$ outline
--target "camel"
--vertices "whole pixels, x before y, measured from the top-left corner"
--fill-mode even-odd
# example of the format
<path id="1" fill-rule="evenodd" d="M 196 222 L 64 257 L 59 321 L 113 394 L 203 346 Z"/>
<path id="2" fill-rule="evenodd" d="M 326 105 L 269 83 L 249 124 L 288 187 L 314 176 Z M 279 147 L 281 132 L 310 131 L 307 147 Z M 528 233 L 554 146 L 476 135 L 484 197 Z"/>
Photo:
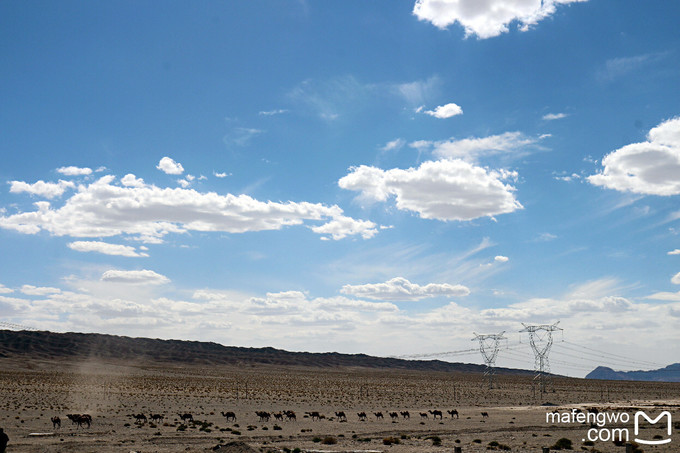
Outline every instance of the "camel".
<path id="1" fill-rule="evenodd" d="M 259 417 L 259 421 L 262 422 L 268 422 L 271 416 L 272 415 L 268 412 L 264 411 L 256 411 L 256 415 Z"/>
<path id="2" fill-rule="evenodd" d="M 51 418 L 51 422 L 53 423 L 53 429 L 60 428 L 61 428 L 61 419 L 57 416 Z"/>
<path id="3" fill-rule="evenodd" d="M 184 423 L 190 420 L 191 421 L 193 421 L 193 415 L 190 413 L 186 413 L 182 414 L 178 414 L 178 415 L 182 421 Z"/>
<path id="4" fill-rule="evenodd" d="M 347 421 L 347 418 L 345 413 L 343 412 L 345 411 L 341 411 L 339 412 L 335 412 L 335 414 L 339 421 Z"/>
<path id="5" fill-rule="evenodd" d="M 164 415 L 160 414 L 150 414 L 150 419 L 155 422 L 160 422 L 164 420 Z"/>
<path id="6" fill-rule="evenodd" d="M 275 420 L 279 421 L 283 421 L 283 418 L 284 416 L 282 412 L 277 412 L 279 413 L 274 413 L 273 415 L 275 419 Z"/>
<path id="7" fill-rule="evenodd" d="M 366 421 L 367 415 L 365 412 L 359 412 L 361 413 L 357 413 L 357 417 L 358 416 L 360 421 Z"/>
<path id="8" fill-rule="evenodd" d="M 284 411 L 284 415 L 288 418 L 286 419 L 290 421 L 295 420 L 296 422 L 296 416 L 295 412 L 291 410 L 286 410 L 288 411 Z"/>
<path id="9" fill-rule="evenodd" d="M 455 414 L 456 419 L 457 418 L 459 418 L 459 414 L 457 410 L 455 409 L 451 410 L 447 410 L 447 414 L 448 412 L 451 416 L 451 418 L 453 418 Z"/>
<path id="10" fill-rule="evenodd" d="M 426 413 L 421 412 L 419 413 L 421 417 L 422 418 L 428 419 L 426 418 L 428 418 L 428 414 Z"/>
<path id="11" fill-rule="evenodd" d="M 402 411 L 404 412 L 400 412 L 401 416 L 405 419 L 410 419 L 410 413 L 407 411 Z"/>
<path id="12" fill-rule="evenodd" d="M 397 412 L 389 412 L 389 416 L 390 416 L 392 420 L 398 419 L 399 415 Z"/>
<path id="13" fill-rule="evenodd" d="M 79 415 L 76 420 L 77 426 L 79 429 L 82 425 L 86 424 L 88 429 L 89 428 L 90 428 L 92 422 L 92 418 L 91 416 L 87 414 L 82 414 L 84 415 Z"/>
<path id="14" fill-rule="evenodd" d="M 481 412 L 482 418 L 488 418 L 489 416 L 488 412 Z"/>
<path id="15" fill-rule="evenodd" d="M 227 421 L 236 421 L 236 416 L 234 412 L 230 411 L 226 412 L 221 412 L 221 415 L 225 417 Z"/>
<path id="16" fill-rule="evenodd" d="M 135 414 L 134 417 L 135 418 L 137 423 L 146 423 L 147 421 L 147 416 L 141 413 L 139 414 Z"/>
<path id="17" fill-rule="evenodd" d="M 312 420 L 320 420 L 321 416 L 319 412 L 318 411 L 314 411 L 312 412 L 305 412 L 305 414 L 309 416 Z"/>
<path id="18" fill-rule="evenodd" d="M 438 416 L 441 420 L 443 417 L 443 413 L 439 410 L 433 410 L 435 411 L 430 410 L 429 413 L 432 414 L 434 419 L 436 419 Z"/>
<path id="19" fill-rule="evenodd" d="M 376 420 L 379 419 L 384 419 L 383 413 L 381 412 L 374 412 L 374 414 L 376 418 Z"/>

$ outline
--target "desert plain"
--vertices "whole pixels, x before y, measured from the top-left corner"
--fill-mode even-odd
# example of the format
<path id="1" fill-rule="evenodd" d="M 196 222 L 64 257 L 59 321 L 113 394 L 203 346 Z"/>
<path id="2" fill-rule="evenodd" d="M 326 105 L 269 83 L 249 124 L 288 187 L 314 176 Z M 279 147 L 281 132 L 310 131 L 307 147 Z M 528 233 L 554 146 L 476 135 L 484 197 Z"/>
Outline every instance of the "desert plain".
<path id="1" fill-rule="evenodd" d="M 680 452 L 680 383 L 604 381 L 554 377 L 547 393 L 539 392 L 531 375 L 498 375 L 494 389 L 489 389 L 481 374 L 361 368 L 303 367 L 260 364 L 234 365 L 176 364 L 90 360 L 23 360 L 3 358 L 0 373 L 0 425 L 11 438 L 7 452 L 184 452 L 188 451 L 275 452 L 301 451 L 318 452 L 452 452 L 459 446 L 461 452 L 504 451 L 541 452 L 543 447 L 554 447 L 561 438 L 570 439 L 574 451 L 625 452 L 626 448 L 611 441 L 587 441 L 589 423 L 551 423 L 546 420 L 546 412 L 568 412 L 577 409 L 629 413 L 630 423 L 607 424 L 606 428 L 628 428 L 633 439 L 632 414 L 641 409 L 654 416 L 664 410 L 673 414 L 672 442 L 657 446 L 640 445 L 645 452 Z M 666 425 L 659 423 L 642 427 L 640 437 L 656 439 L 667 438 Z M 92 426 L 79 426 L 68 419 L 66 414 L 90 414 Z M 295 420 L 273 414 L 294 411 Z M 258 416 L 257 410 L 271 413 L 269 421 Z M 221 413 L 233 412 L 237 419 L 226 419 Z M 61 427 L 53 427 L 52 417 L 61 419 Z M 194 422 L 181 420 L 183 414 L 191 414 Z M 151 414 L 163 415 L 163 419 L 151 420 Z M 457 410 L 458 418 L 447 412 Z M 361 411 L 368 416 L 360 421 Z M 307 415 L 317 411 L 320 417 Z M 347 419 L 335 415 L 344 412 Z"/>

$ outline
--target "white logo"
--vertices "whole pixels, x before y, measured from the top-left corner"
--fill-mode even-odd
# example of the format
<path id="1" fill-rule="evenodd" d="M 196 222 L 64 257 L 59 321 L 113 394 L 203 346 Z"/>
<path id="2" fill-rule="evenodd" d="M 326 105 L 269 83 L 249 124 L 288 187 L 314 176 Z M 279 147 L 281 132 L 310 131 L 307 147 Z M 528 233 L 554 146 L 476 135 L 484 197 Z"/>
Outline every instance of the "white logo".
<path id="1" fill-rule="evenodd" d="M 667 411 L 663 411 L 657 418 L 653 419 L 649 417 L 646 413 L 642 411 L 635 412 L 634 421 L 634 433 L 636 437 L 635 441 L 641 444 L 652 445 L 659 445 L 669 443 L 671 442 L 671 414 Z M 639 419 L 643 417 L 651 424 L 655 424 L 664 417 L 667 417 L 667 432 L 668 438 L 660 440 L 644 440 L 637 438 L 639 431 Z"/>

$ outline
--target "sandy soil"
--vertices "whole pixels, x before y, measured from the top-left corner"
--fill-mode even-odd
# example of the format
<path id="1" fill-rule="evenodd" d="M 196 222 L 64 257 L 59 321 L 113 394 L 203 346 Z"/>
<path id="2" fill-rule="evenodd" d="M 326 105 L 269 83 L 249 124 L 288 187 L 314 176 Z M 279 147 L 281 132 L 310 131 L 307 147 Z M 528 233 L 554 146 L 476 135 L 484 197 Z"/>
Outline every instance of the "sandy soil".
<path id="1" fill-rule="evenodd" d="M 453 452 L 459 446 L 462 452 L 502 451 L 503 445 L 520 452 L 539 452 L 564 437 L 572 441 L 574 450 L 624 452 L 626 448 L 609 441 L 584 442 L 591 424 L 546 422 L 546 412 L 596 407 L 605 412 L 627 412 L 630 423 L 609 424 L 606 428 L 628 428 L 633 439 L 633 414 L 640 408 L 655 416 L 665 409 L 672 413 L 674 424 L 671 443 L 661 446 L 642 446 L 645 452 L 680 452 L 680 383 L 647 383 L 554 379 L 554 391 L 541 396 L 529 377 L 499 376 L 497 389 L 490 390 L 482 383 L 480 375 L 390 370 L 345 369 L 320 369 L 267 366 L 221 367 L 101 363 L 93 360 L 74 363 L 42 361 L 18 362 L 0 358 L 0 424 L 11 438 L 7 452 L 166 452 L 206 451 L 238 440 L 245 443 L 215 450 L 224 452 L 245 453 L 248 445 L 256 451 L 310 451 Z M 255 411 L 279 412 L 292 409 L 298 420 L 260 420 Z M 667 438 L 666 425 L 659 423 L 640 430 L 645 439 Z M 75 413 L 92 415 L 93 422 L 90 428 L 74 426 L 66 416 Z M 163 422 L 136 422 L 134 414 L 164 414 Z M 389 412 L 409 412 L 411 418 L 391 418 Z M 178 414 L 191 413 L 195 422 L 183 423 Z M 237 420 L 227 421 L 220 412 L 234 411 Z M 54 429 L 50 418 L 60 416 L 61 428 Z M 305 416 L 305 412 L 319 411 L 320 420 Z M 433 410 L 443 411 L 443 419 L 433 419 Z M 453 418 L 445 411 L 456 409 L 460 418 Z M 367 421 L 360 421 L 357 412 L 367 412 Z M 334 416 L 344 410 L 347 422 Z M 382 411 L 384 418 L 378 419 L 373 413 Z"/>

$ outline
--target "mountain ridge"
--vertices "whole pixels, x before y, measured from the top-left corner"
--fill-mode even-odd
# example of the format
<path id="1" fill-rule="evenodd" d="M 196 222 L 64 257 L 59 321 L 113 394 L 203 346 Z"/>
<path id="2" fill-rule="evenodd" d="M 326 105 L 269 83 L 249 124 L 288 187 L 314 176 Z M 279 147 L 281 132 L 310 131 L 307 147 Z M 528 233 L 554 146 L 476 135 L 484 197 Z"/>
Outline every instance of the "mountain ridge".
<path id="1" fill-rule="evenodd" d="M 615 380 L 638 381 L 673 382 L 680 382 L 680 363 L 675 363 L 659 369 L 643 371 L 644 370 L 632 371 L 616 371 L 611 368 L 602 366 L 597 367 L 586 376 L 586 379 Z"/>
<path id="2" fill-rule="evenodd" d="M 302 366 L 326 368 L 331 367 L 355 367 L 454 372 L 473 372 L 482 373 L 485 369 L 485 365 L 435 360 L 408 360 L 396 358 L 371 356 L 366 354 L 346 354 L 335 352 L 314 353 L 308 352 L 293 352 L 271 347 L 254 348 L 250 347 L 225 346 L 218 343 L 186 340 L 169 340 L 122 336 L 94 333 L 58 333 L 46 331 L 26 331 L 0 330 L 0 358 L 27 358 L 48 360 L 55 359 L 86 359 L 144 361 L 161 363 L 219 365 L 261 364 Z M 496 368 L 496 372 L 502 374 L 530 374 L 534 371 L 506 368 Z"/>

